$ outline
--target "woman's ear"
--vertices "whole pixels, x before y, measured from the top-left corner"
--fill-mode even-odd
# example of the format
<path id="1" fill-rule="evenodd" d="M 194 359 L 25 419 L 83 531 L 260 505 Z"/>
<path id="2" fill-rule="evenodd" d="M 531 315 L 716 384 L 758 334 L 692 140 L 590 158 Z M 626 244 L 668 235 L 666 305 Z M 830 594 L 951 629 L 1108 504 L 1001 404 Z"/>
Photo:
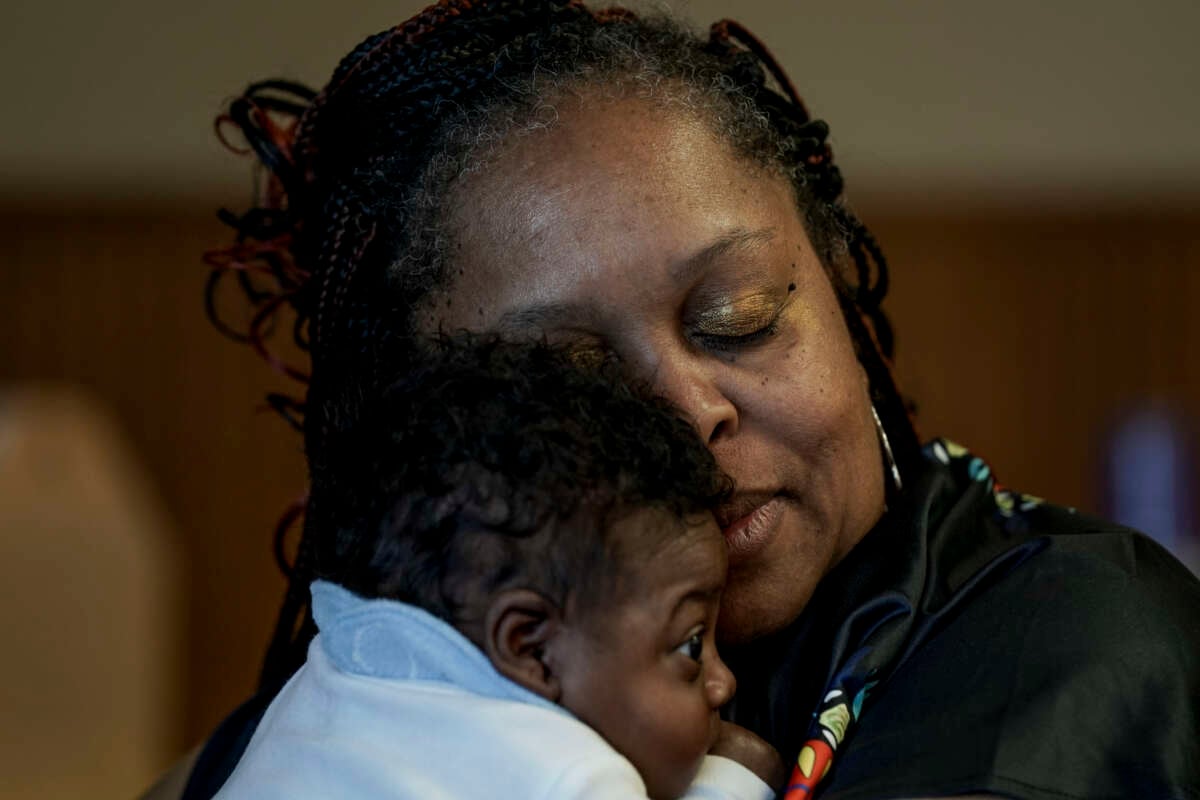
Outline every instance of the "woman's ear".
<path id="1" fill-rule="evenodd" d="M 498 672 L 523 687 L 553 702 L 559 702 L 562 691 L 559 677 L 550 665 L 546 652 L 554 639 L 563 632 L 562 613 L 558 606 L 536 592 L 526 589 L 513 589 L 500 592 L 492 600 L 485 616 L 484 651 Z"/>

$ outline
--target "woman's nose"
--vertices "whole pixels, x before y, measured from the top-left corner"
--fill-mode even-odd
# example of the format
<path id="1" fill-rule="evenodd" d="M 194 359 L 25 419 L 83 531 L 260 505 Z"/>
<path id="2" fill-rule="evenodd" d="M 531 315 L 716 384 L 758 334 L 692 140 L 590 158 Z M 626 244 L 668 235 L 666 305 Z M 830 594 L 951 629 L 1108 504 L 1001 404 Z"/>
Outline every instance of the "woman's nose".
<path id="1" fill-rule="evenodd" d="M 705 678 L 705 688 L 709 705 L 715 709 L 724 705 L 734 696 L 736 689 L 736 680 L 733 674 L 718 655 L 714 655 L 707 666 L 707 672 Z"/>
<path id="2" fill-rule="evenodd" d="M 696 363 L 685 357 L 672 359 L 668 357 L 660 360 L 654 376 L 654 388 L 677 406 L 684 415 L 689 418 L 704 441 L 710 445 L 722 437 L 734 435 L 738 427 L 739 417 L 737 408 L 732 401 L 720 388 L 704 365 Z"/>

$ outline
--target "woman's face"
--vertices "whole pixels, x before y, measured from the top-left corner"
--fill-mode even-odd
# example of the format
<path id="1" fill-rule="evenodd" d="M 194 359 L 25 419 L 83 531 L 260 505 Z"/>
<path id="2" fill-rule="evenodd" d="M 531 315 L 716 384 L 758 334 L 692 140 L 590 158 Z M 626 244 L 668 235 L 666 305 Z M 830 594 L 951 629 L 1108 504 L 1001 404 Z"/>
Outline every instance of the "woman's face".
<path id="1" fill-rule="evenodd" d="M 718 627 L 723 641 L 743 642 L 780 628 L 800 613 L 820 578 L 869 530 L 883 512 L 883 476 L 865 379 L 828 278 L 807 238 L 787 181 L 746 164 L 690 114 L 657 108 L 637 99 L 608 100 L 561 107 L 555 127 L 513 139 L 485 168 L 459 186 L 454 217 L 450 284 L 426 304 L 424 326 L 540 336 L 613 350 L 688 416 L 737 487 L 733 501 L 718 514 L 730 550 L 730 570 Z"/>

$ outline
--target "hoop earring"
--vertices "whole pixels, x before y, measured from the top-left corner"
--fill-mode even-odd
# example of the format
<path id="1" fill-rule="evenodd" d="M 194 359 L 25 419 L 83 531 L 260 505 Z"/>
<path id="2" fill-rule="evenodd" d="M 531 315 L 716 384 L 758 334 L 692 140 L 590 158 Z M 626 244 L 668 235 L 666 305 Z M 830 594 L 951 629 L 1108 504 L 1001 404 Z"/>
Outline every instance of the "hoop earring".
<path id="1" fill-rule="evenodd" d="M 872 415 L 880 441 L 882 451 L 895 489 L 898 494 L 902 489 L 902 482 L 900 474 L 888 437 L 873 403 L 871 407 Z"/>

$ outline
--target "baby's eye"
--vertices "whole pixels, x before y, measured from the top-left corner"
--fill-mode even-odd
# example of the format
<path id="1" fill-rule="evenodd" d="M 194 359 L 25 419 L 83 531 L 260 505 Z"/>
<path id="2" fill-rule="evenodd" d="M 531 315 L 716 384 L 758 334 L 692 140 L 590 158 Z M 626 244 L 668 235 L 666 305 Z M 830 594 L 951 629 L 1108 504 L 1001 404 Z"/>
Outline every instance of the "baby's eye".
<path id="1" fill-rule="evenodd" d="M 690 635 L 688 639 L 677 648 L 676 651 L 695 661 L 700 662 L 703 651 L 703 631 L 701 630 Z"/>

